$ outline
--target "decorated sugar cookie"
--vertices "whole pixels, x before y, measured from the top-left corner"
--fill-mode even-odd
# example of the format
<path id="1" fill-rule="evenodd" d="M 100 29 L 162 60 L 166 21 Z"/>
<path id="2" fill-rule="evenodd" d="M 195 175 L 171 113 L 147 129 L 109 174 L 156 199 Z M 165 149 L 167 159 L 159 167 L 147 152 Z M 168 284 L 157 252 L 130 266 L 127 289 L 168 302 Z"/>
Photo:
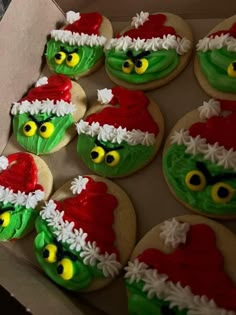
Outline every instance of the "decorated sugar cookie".
<path id="1" fill-rule="evenodd" d="M 236 278 L 235 257 L 232 253 L 232 249 L 236 247 L 236 236 L 222 225 L 213 221 L 199 216 L 192 215 L 174 218 L 156 226 L 145 235 L 135 248 L 127 267 L 125 275 L 128 294 L 128 300 L 129 314 L 136 315 L 156 314 L 167 315 L 234 315 L 236 308 Z"/>
<path id="2" fill-rule="evenodd" d="M 120 32 L 117 37 L 108 41 L 105 46 L 105 66 L 107 73 L 111 80 L 117 84 L 129 88 L 133 88 L 143 90 L 147 90 L 157 88 L 167 83 L 178 75 L 188 63 L 191 54 L 192 46 L 192 34 L 190 29 L 186 22 L 178 16 L 168 13 L 158 13 L 150 14 L 147 12 L 142 12 L 133 18 L 130 26 Z"/>
<path id="3" fill-rule="evenodd" d="M 205 37 L 199 40 L 197 44 L 197 55 L 195 59 L 195 74 L 201 86 L 209 96 L 216 98 L 236 100 L 236 15 L 235 15 L 225 20 L 218 25 Z"/>
<path id="4" fill-rule="evenodd" d="M 40 202 L 47 199 L 51 193 L 53 180 L 52 175 L 47 165 L 43 160 L 36 156 L 28 153 L 19 152 L 0 157 L 0 240 L 2 241 L 22 238 L 31 231 L 34 227 L 35 220 L 39 213 L 39 209 L 38 209 Z"/>
<path id="5" fill-rule="evenodd" d="M 46 53 L 46 57 L 49 68 L 55 73 L 64 74 L 72 78 L 78 78 L 89 74 L 97 70 L 102 65 L 104 58 L 104 45 L 108 39 L 112 37 L 113 33 L 112 26 L 109 20 L 98 12 L 84 13 L 69 11 L 66 15 L 67 25 L 62 30 L 53 30 L 51 33 L 51 39 L 47 42 Z"/>
<path id="6" fill-rule="evenodd" d="M 112 279 L 118 275 L 121 267 L 125 265 L 134 246 L 136 230 L 135 213 L 131 202 L 125 192 L 114 183 L 97 176 L 80 176 L 67 183 L 53 195 L 51 200 L 45 204 L 36 223 L 36 227 L 38 233 L 35 240 L 35 251 L 38 262 L 48 276 L 59 285 L 69 290 L 78 291 L 84 290 L 89 291 L 98 289 L 109 283 Z"/>
<path id="7" fill-rule="evenodd" d="M 86 114 L 86 118 L 82 120 L 76 125 L 78 134 L 77 152 L 84 162 L 93 172 L 106 177 L 119 177 L 128 175 L 144 167 L 153 159 L 159 148 L 164 134 L 164 124 L 162 115 L 157 105 L 152 101 L 141 91 L 128 90 L 122 87 L 117 86 L 109 89 L 98 90 L 98 101 Z"/>
<path id="8" fill-rule="evenodd" d="M 233 101 L 219 101 L 211 99 L 197 109 L 187 114 L 176 124 L 167 140 L 164 151 L 163 158 L 163 168 L 165 177 L 169 187 L 177 198 L 181 202 L 191 209 L 205 215 L 220 218 L 232 218 L 236 217 L 236 155 L 235 151 L 236 147 L 235 135 L 236 129 L 236 103 Z"/>
<path id="9" fill-rule="evenodd" d="M 84 114 L 86 110 L 86 96 L 84 91 L 79 85 L 63 75 L 53 75 L 48 78 L 44 77 L 38 80 L 35 87 L 30 90 L 27 95 L 19 101 L 13 104 L 11 111 L 13 118 L 13 132 L 18 143 L 26 150 L 38 155 L 52 153 L 59 150 L 70 142 L 76 133 L 74 125 Z"/>

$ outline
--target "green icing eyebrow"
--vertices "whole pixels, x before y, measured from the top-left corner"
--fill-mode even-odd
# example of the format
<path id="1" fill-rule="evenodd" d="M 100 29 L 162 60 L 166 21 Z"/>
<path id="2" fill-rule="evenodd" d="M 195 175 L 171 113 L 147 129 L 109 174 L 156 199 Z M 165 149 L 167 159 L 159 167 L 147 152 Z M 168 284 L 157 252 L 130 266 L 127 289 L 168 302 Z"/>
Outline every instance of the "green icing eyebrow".
<path id="1" fill-rule="evenodd" d="M 43 123 L 51 121 L 52 118 L 56 116 L 54 115 L 52 115 L 43 120 L 39 120 L 32 115 L 30 113 L 28 116 L 31 120 L 35 122 L 38 127 L 40 127 Z"/>
<path id="2" fill-rule="evenodd" d="M 108 148 L 104 145 L 97 139 L 96 138 L 95 143 L 96 145 L 101 147 L 103 148 L 105 152 L 110 152 L 110 151 L 123 149 L 123 146 L 119 146 L 111 148 Z"/>

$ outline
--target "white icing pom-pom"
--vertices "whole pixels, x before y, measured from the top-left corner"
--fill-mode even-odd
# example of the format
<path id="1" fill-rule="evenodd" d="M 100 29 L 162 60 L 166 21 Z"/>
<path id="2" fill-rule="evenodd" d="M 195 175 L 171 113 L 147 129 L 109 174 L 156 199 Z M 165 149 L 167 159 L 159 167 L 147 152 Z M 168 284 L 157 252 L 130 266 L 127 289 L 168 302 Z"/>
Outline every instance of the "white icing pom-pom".
<path id="1" fill-rule="evenodd" d="M 202 106 L 201 106 L 198 108 L 200 117 L 202 119 L 207 119 L 214 116 L 219 116 L 219 115 L 221 111 L 221 107 L 220 102 L 214 99 L 210 99 L 208 102 L 204 101 Z"/>
<path id="2" fill-rule="evenodd" d="M 7 168 L 9 163 L 8 160 L 5 156 L 0 156 L 0 171 L 8 169 Z"/>
<path id="3" fill-rule="evenodd" d="M 176 247 L 181 243 L 185 243 L 186 241 L 187 233 L 190 227 L 190 223 L 182 223 L 173 218 L 173 219 L 165 221 L 161 226 L 161 231 L 160 236 L 164 241 L 165 245 L 170 245 L 175 248 Z"/>
<path id="4" fill-rule="evenodd" d="M 44 77 L 39 78 L 36 83 L 35 86 L 36 87 L 37 87 L 48 84 L 48 79 L 45 75 Z"/>
<path id="5" fill-rule="evenodd" d="M 86 184 L 87 184 L 89 180 L 88 178 L 84 178 L 83 176 L 78 176 L 78 178 L 76 178 L 71 182 L 71 186 L 70 188 L 73 194 L 80 194 L 82 190 L 84 190 L 86 188 Z"/>
<path id="6" fill-rule="evenodd" d="M 141 11 L 138 15 L 137 13 L 136 16 L 132 18 L 132 20 L 131 25 L 135 27 L 136 28 L 137 28 L 142 25 L 149 19 L 149 14 L 150 13 L 146 12 Z"/>
<path id="7" fill-rule="evenodd" d="M 97 90 L 97 98 L 98 102 L 100 102 L 102 104 L 108 104 L 110 102 L 114 95 L 113 94 L 111 89 L 110 89 L 104 88 L 106 89 Z"/>
<path id="8" fill-rule="evenodd" d="M 69 24 L 71 24 L 80 19 L 80 17 L 81 17 L 79 12 L 69 11 L 66 13 L 66 19 Z"/>

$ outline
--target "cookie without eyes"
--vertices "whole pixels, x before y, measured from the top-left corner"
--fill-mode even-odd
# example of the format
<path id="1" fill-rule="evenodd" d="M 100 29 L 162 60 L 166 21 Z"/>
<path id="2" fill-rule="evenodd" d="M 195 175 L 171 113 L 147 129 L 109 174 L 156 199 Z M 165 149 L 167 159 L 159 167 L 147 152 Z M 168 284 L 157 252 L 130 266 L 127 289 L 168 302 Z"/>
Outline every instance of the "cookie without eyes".
<path id="1" fill-rule="evenodd" d="M 133 89 L 144 90 L 148 90 L 157 88 L 166 84 L 177 76 L 185 67 L 190 59 L 192 48 L 192 35 L 191 30 L 187 23 L 180 17 L 169 13 L 155 13 L 151 14 L 147 12 L 142 12 L 132 18 L 132 22 L 127 28 L 123 30 L 114 38 L 108 41 L 105 46 L 105 68 L 108 75 L 111 80 L 118 85 Z"/>
<path id="2" fill-rule="evenodd" d="M 38 155 L 53 153 L 59 150 L 70 142 L 76 134 L 74 123 L 78 121 L 85 113 L 87 105 L 85 92 L 80 85 L 72 81 L 64 75 L 53 75 L 48 78 L 44 77 L 38 80 L 35 87 L 30 90 L 26 96 L 19 101 L 13 104 L 11 111 L 13 118 L 13 132 L 17 141 L 25 150 Z"/>
<path id="3" fill-rule="evenodd" d="M 47 42 L 46 53 L 45 53 L 48 66 L 53 72 L 66 75 L 71 78 L 77 79 L 92 73 L 102 66 L 104 59 L 104 46 L 107 40 L 113 36 L 112 26 L 109 20 L 98 12 L 84 13 L 70 11 L 66 13 L 67 26 L 60 30 L 53 30 L 51 33 L 51 39 Z"/>
<path id="4" fill-rule="evenodd" d="M 37 235 L 34 242 L 36 258 L 48 277 L 59 285 L 69 290 L 76 291 L 92 291 L 103 287 L 113 280 L 119 273 L 120 270 L 127 262 L 135 243 L 136 229 L 136 221 L 134 209 L 129 198 L 123 190 L 114 183 L 101 177 L 89 175 L 90 176 L 79 176 L 68 182 L 59 189 L 51 198 L 51 199 L 42 209 L 36 223 Z"/>
<path id="5" fill-rule="evenodd" d="M 129 314 L 143 315 L 150 314 L 187 315 L 196 314 L 201 315 L 212 314 L 235 314 L 236 306 L 236 272 L 235 265 L 236 261 L 235 257 L 232 253 L 236 245 L 236 236 L 230 231 L 222 225 L 206 218 L 195 215 L 187 215 L 173 218 L 152 228 L 141 240 L 136 246 L 132 254 L 125 273 L 126 283 L 128 294 L 128 300 Z"/>
<path id="6" fill-rule="evenodd" d="M 178 200 L 190 209 L 207 216 L 222 219 L 231 219 L 236 217 L 236 161 L 235 156 L 236 144 L 235 140 L 236 124 L 236 105 L 234 101 L 221 100 L 221 101 L 210 99 L 197 109 L 187 114 L 177 122 L 167 139 L 163 154 L 163 169 L 166 181 L 169 187 Z"/>
<path id="7" fill-rule="evenodd" d="M 203 38 L 197 43 L 197 53 L 195 59 L 195 74 L 200 85 L 205 92 L 212 97 L 221 99 L 236 100 L 236 15 L 235 15 L 223 21 L 215 27 Z"/>
<path id="8" fill-rule="evenodd" d="M 98 90 L 98 102 L 86 113 L 86 117 L 76 125 L 78 134 L 77 151 L 80 157 L 89 169 L 96 173 L 105 177 L 120 177 L 129 175 L 143 168 L 151 162 L 160 147 L 164 133 L 164 122 L 163 117 L 156 103 L 148 98 L 142 91 L 129 90 L 123 87 L 116 86 L 111 89 Z"/>
<path id="9" fill-rule="evenodd" d="M 40 203 L 48 198 L 52 190 L 53 180 L 51 172 L 45 162 L 40 158 L 32 154 L 19 152 L 0 157 L 0 240 L 2 241 L 22 238 L 27 234 L 33 230 L 36 219 L 39 213 L 39 209 Z"/>

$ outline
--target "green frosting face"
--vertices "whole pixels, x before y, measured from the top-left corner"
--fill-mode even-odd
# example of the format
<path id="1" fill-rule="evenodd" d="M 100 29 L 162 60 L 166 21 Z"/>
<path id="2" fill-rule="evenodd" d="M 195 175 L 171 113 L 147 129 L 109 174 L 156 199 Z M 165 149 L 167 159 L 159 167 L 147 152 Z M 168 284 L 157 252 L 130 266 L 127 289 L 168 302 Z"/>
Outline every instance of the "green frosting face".
<path id="1" fill-rule="evenodd" d="M 142 84 L 161 79 L 168 76 L 171 72 L 172 73 L 179 63 L 179 56 L 175 50 L 162 50 L 150 52 L 150 54 L 142 58 L 138 58 L 134 65 L 134 63 L 127 55 L 127 51 L 113 49 L 105 51 L 106 58 L 105 59 L 105 65 L 107 70 L 112 76 L 117 78 L 123 81 L 133 84 Z M 132 52 L 133 56 L 137 57 L 142 51 L 129 50 Z"/>
<path id="2" fill-rule="evenodd" d="M 211 86 L 217 90 L 232 93 L 236 93 L 236 70 L 235 72 L 235 76 L 229 76 L 228 72 L 228 68 L 232 63 L 236 61 L 236 52 L 228 51 L 225 47 L 220 49 L 216 49 L 205 52 L 199 51 L 198 56 L 200 64 L 201 69 L 208 81 Z"/>
<path id="3" fill-rule="evenodd" d="M 26 150 L 35 154 L 42 154 L 47 153 L 54 149 L 56 145 L 60 143 L 64 136 L 66 131 L 74 122 L 71 114 L 66 115 L 62 117 L 53 116 L 49 119 L 50 115 L 46 114 L 39 114 L 30 116 L 26 113 L 22 114 L 14 115 L 13 122 L 13 132 L 19 144 Z M 39 123 L 35 124 L 35 119 Z"/>
<path id="4" fill-rule="evenodd" d="M 49 278 L 59 285 L 69 290 L 78 291 L 82 289 L 87 288 L 92 281 L 95 277 L 99 278 L 104 277 L 101 270 L 98 269 L 89 265 L 85 265 L 77 252 L 70 249 L 67 243 L 58 242 L 52 232 L 53 227 L 48 227 L 42 219 L 39 216 L 36 221 L 36 229 L 38 233 L 35 239 L 34 244 L 36 257 L 39 263 Z"/>
<path id="5" fill-rule="evenodd" d="M 121 144 L 114 143 L 101 141 L 99 143 L 96 137 L 92 137 L 84 134 L 80 134 L 78 138 L 77 147 L 77 151 L 80 156 L 89 169 L 90 169 L 96 173 L 106 177 L 118 177 L 127 175 L 132 173 L 136 171 L 147 164 L 150 160 L 154 154 L 155 150 L 154 146 L 134 145 L 135 146 L 130 145 L 123 141 Z"/>
<path id="6" fill-rule="evenodd" d="M 34 209 L 30 208 L 26 209 L 25 207 L 20 205 L 16 206 L 10 203 L 4 204 L 0 201 L 0 241 L 22 238 L 31 231 L 32 231 L 34 227 L 35 221 L 38 215 L 38 211 Z"/>
<path id="7" fill-rule="evenodd" d="M 166 151 L 163 158 L 163 167 L 166 178 L 170 186 L 178 198 L 187 204 L 192 208 L 205 214 L 222 215 L 236 215 L 236 197 L 235 193 L 236 185 L 236 173 L 229 169 L 224 168 L 204 159 L 201 154 L 193 155 L 185 153 L 186 148 L 185 145 L 172 144 Z M 202 168 L 206 169 L 203 173 Z"/>
<path id="8" fill-rule="evenodd" d="M 64 74 L 70 77 L 73 77 L 77 75 L 81 75 L 89 70 L 96 65 L 96 64 L 104 55 L 102 46 L 94 46 L 92 47 L 84 45 L 85 46 L 72 46 L 66 43 L 62 43 L 61 41 L 55 41 L 54 39 L 50 39 L 47 44 L 46 54 L 47 61 L 51 69 L 56 73 L 60 74 Z M 59 65 L 56 61 L 56 54 L 61 54 L 61 62 Z"/>

